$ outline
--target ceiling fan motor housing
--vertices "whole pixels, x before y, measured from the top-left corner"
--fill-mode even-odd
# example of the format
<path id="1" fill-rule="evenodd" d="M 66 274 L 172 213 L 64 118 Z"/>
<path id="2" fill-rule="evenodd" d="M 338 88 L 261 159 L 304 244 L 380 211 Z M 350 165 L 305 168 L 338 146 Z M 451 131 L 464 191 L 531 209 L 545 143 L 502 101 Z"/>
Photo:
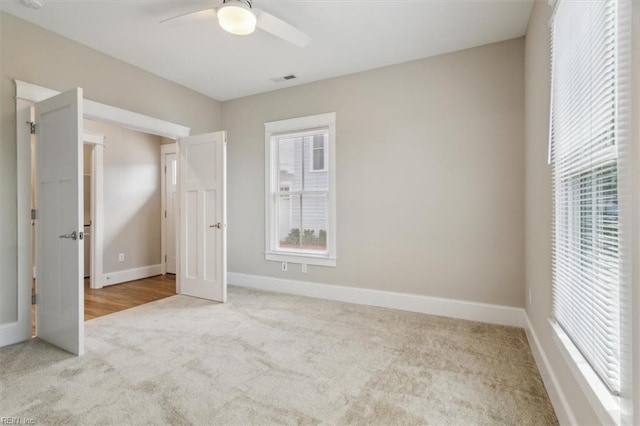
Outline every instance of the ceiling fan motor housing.
<path id="1" fill-rule="evenodd" d="M 247 35 L 253 33 L 256 27 L 257 21 L 256 12 L 252 9 L 250 0 L 226 0 L 223 4 L 217 11 L 217 15 L 220 26 L 226 31 L 232 34 L 239 35 Z"/>
<path id="2" fill-rule="evenodd" d="M 223 0 L 223 6 L 224 4 L 235 3 L 241 3 L 245 4 L 250 7 L 248 8 L 253 8 L 252 0 Z"/>

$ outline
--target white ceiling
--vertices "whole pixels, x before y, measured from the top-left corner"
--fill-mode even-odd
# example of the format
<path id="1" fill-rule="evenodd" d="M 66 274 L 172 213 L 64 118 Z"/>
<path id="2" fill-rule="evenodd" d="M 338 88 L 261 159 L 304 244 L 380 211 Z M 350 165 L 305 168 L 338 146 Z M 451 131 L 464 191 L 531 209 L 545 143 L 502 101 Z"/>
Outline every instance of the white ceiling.
<path id="1" fill-rule="evenodd" d="M 0 9 L 172 81 L 221 101 L 403 62 L 522 36 L 525 32 L 533 0 L 254 0 L 254 6 L 284 19 L 313 37 L 311 44 L 305 48 L 296 47 L 259 30 L 248 36 L 234 36 L 223 31 L 215 21 L 190 23 L 185 25 L 157 24 L 162 19 L 205 7 L 221 5 L 222 0 L 206 1 L 46 0 L 44 9 L 34 11 L 15 1 L 0 1 Z M 299 77 L 295 81 L 274 84 L 270 79 L 291 73 Z"/>

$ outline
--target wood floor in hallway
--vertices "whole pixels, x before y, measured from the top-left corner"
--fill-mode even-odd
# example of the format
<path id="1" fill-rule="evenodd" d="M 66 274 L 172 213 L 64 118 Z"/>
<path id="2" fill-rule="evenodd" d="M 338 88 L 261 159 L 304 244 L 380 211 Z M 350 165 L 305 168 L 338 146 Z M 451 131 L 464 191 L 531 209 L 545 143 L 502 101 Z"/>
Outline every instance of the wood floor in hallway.
<path id="1" fill-rule="evenodd" d="M 85 300 L 84 311 L 85 321 L 144 304 L 157 300 L 172 296 L 176 294 L 176 283 L 174 275 L 167 274 L 110 286 L 107 286 L 101 289 L 93 289 L 89 288 L 89 280 L 85 278 Z"/>
<path id="2" fill-rule="evenodd" d="M 89 279 L 85 279 L 84 312 L 84 321 L 127 309 L 161 299 L 172 296 L 176 294 L 176 283 L 174 275 L 167 274 L 110 286 L 107 286 L 101 289 L 91 289 L 89 286 Z M 35 306 L 32 307 L 32 332 L 35 336 Z"/>

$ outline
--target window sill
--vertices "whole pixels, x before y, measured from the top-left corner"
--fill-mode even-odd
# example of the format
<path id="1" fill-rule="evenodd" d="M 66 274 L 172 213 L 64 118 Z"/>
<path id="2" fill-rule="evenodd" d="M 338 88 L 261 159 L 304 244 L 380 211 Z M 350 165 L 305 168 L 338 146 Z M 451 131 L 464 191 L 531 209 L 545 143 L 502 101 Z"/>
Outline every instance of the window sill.
<path id="1" fill-rule="evenodd" d="M 614 425 L 621 425 L 621 398 L 611 394 L 609 390 L 602 382 L 583 356 L 575 346 L 563 329 L 551 319 L 548 320 L 552 329 L 553 339 L 579 385 L 597 414 L 601 424 Z"/>
<path id="2" fill-rule="evenodd" d="M 305 254 L 284 253 L 268 252 L 265 255 L 265 259 L 269 261 L 275 261 L 293 263 L 322 266 L 336 267 L 336 259 L 323 256 L 317 256 Z"/>

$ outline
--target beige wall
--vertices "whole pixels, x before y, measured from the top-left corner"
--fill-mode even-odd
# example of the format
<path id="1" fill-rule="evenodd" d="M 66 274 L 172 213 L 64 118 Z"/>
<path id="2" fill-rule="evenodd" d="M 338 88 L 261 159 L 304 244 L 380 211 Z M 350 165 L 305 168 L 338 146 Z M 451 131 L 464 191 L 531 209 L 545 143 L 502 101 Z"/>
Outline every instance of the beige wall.
<path id="1" fill-rule="evenodd" d="M 526 206 L 526 288 L 531 292 L 532 304 L 527 304 L 526 309 L 534 329 L 558 379 L 568 403 L 572 408 L 579 424 L 599 424 L 598 419 L 571 374 L 552 338 L 551 329 L 547 320 L 551 315 L 551 231 L 552 211 L 551 170 L 547 162 L 549 127 L 550 81 L 549 21 L 551 14 L 551 10 L 546 1 L 537 0 L 533 9 L 526 38 L 525 51 L 525 84 L 526 110 L 525 122 Z"/>
<path id="2" fill-rule="evenodd" d="M 0 200 L 0 255 L 0 323 L 14 321 L 16 317 L 17 272 L 16 209 L 15 205 L 16 193 L 15 90 L 13 79 L 18 79 L 62 91 L 76 87 L 82 87 L 86 98 L 94 100 L 191 127 L 194 134 L 221 129 L 221 106 L 219 102 L 120 61 L 7 14 L 0 13 L 0 73 L 1 90 L 0 95 Z"/>
<path id="3" fill-rule="evenodd" d="M 85 120 L 85 129 L 105 135 L 103 205 L 104 219 L 103 264 L 104 274 L 141 267 L 161 264 L 161 192 L 160 153 L 161 137 L 93 121 Z M 118 253 L 125 253 L 125 262 L 118 262 Z"/>
<path id="4" fill-rule="evenodd" d="M 477 48 L 245 98 L 223 103 L 223 128 L 228 131 L 228 267 L 233 272 L 516 306 L 524 306 L 524 91 L 524 39 L 520 38 Z M 332 111 L 337 112 L 337 166 L 338 264 L 337 268 L 310 266 L 308 274 L 301 274 L 299 265 L 291 265 L 288 273 L 281 273 L 279 263 L 264 261 L 264 122 Z"/>

